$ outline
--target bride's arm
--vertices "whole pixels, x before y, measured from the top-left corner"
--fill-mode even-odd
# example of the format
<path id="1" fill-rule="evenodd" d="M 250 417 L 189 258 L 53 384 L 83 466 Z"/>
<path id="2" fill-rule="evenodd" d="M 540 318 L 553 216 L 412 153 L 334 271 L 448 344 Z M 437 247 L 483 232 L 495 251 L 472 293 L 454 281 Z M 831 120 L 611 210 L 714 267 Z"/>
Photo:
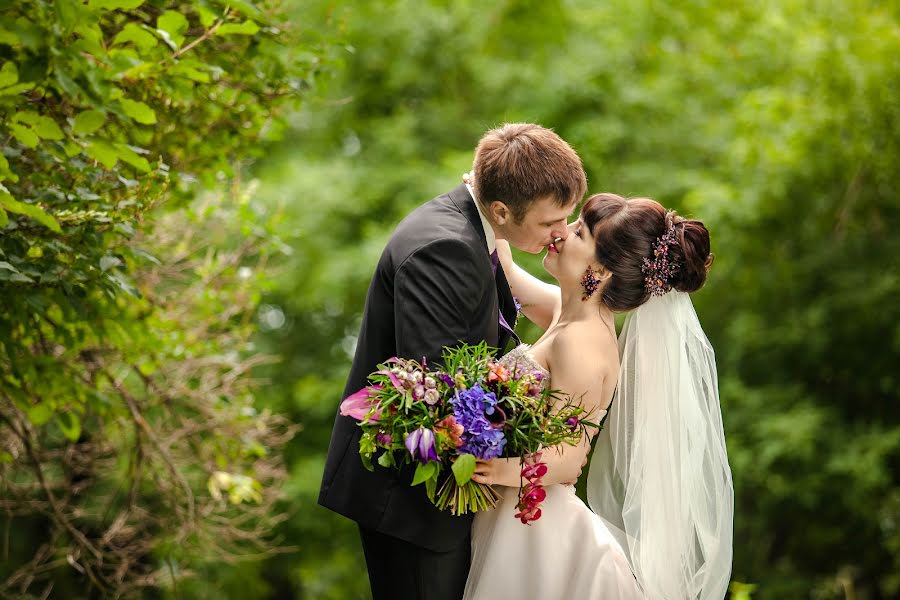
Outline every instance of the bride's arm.
<path id="1" fill-rule="evenodd" d="M 606 374 L 599 359 L 595 365 L 586 365 L 583 357 L 585 344 L 594 342 L 575 335 L 559 335 L 553 341 L 550 354 L 554 359 L 550 365 L 552 376 L 552 387 L 574 398 L 580 398 L 580 402 L 587 412 L 594 411 L 588 416 L 591 422 L 598 423 L 606 413 L 605 407 L 609 401 L 604 396 Z M 596 431 L 592 429 L 590 436 L 583 436 L 580 442 L 574 446 L 565 443 L 544 449 L 542 453 L 542 460 L 549 468 L 542 480 L 545 485 L 560 483 L 574 483 L 580 475 Z M 520 459 L 516 457 L 478 462 L 472 479 L 479 483 L 516 487 L 520 486 Z"/>
<path id="2" fill-rule="evenodd" d="M 545 282 L 532 275 L 517 265 L 513 260 L 509 244 L 506 240 L 497 240 L 497 252 L 512 293 L 518 300 L 522 307 L 522 313 L 531 321 L 544 330 L 548 329 L 553 320 L 560 311 L 561 299 L 559 287 Z"/>

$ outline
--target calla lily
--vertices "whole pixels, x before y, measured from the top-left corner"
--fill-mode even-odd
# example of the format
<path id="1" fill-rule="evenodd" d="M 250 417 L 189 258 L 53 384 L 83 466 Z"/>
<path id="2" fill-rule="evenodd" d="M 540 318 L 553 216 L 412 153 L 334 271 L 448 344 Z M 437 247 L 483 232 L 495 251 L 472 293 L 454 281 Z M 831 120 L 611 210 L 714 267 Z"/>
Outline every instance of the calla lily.
<path id="1" fill-rule="evenodd" d="M 372 398 L 384 387 L 380 384 L 366 387 L 351 395 L 344 399 L 340 407 L 340 414 L 344 416 L 349 416 L 358 421 L 364 421 L 374 405 Z M 380 411 L 376 408 L 375 412 L 366 420 L 369 422 L 374 422 L 380 420 Z"/>
<path id="2" fill-rule="evenodd" d="M 413 459 L 417 459 L 423 464 L 432 461 L 439 461 L 435 446 L 435 436 L 432 430 L 421 427 L 407 435 L 404 443 L 407 449 L 410 453 Z"/>

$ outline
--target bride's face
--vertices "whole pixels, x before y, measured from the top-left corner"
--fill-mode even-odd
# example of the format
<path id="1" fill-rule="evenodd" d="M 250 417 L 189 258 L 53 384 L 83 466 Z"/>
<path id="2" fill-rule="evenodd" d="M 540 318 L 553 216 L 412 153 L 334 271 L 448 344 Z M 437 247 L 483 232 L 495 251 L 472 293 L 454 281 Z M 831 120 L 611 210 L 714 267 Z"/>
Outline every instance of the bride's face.
<path id="1" fill-rule="evenodd" d="M 565 240 L 556 244 L 555 248 L 551 246 L 543 261 L 544 268 L 559 281 L 562 286 L 568 283 L 578 283 L 589 265 L 597 265 L 595 250 L 595 239 L 586 225 L 580 219 L 568 225 L 568 235 Z"/>

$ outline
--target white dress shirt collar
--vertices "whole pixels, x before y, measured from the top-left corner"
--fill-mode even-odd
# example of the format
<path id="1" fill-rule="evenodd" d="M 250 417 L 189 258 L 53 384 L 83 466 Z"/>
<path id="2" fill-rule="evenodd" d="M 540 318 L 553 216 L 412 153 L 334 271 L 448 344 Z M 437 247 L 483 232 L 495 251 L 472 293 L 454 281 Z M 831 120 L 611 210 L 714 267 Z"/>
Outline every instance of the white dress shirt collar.
<path id="1" fill-rule="evenodd" d="M 466 186 L 478 210 L 482 226 L 484 230 L 488 251 L 491 255 L 496 249 L 496 236 L 492 226 L 483 211 L 481 205 L 477 200 L 473 189 L 471 185 L 467 183 Z"/>

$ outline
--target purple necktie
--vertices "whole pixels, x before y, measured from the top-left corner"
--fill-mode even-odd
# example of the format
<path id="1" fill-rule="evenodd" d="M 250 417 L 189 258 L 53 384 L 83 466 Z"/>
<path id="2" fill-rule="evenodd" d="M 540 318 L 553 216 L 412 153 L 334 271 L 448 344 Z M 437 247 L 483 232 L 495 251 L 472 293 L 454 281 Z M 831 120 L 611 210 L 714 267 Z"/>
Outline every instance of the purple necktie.
<path id="1" fill-rule="evenodd" d="M 514 339 L 519 340 L 513 329 L 506 320 L 501 310 L 498 307 L 499 323 L 505 330 L 509 332 Z M 496 278 L 496 276 L 499 260 L 496 248 L 490 255 L 492 272 Z"/>

